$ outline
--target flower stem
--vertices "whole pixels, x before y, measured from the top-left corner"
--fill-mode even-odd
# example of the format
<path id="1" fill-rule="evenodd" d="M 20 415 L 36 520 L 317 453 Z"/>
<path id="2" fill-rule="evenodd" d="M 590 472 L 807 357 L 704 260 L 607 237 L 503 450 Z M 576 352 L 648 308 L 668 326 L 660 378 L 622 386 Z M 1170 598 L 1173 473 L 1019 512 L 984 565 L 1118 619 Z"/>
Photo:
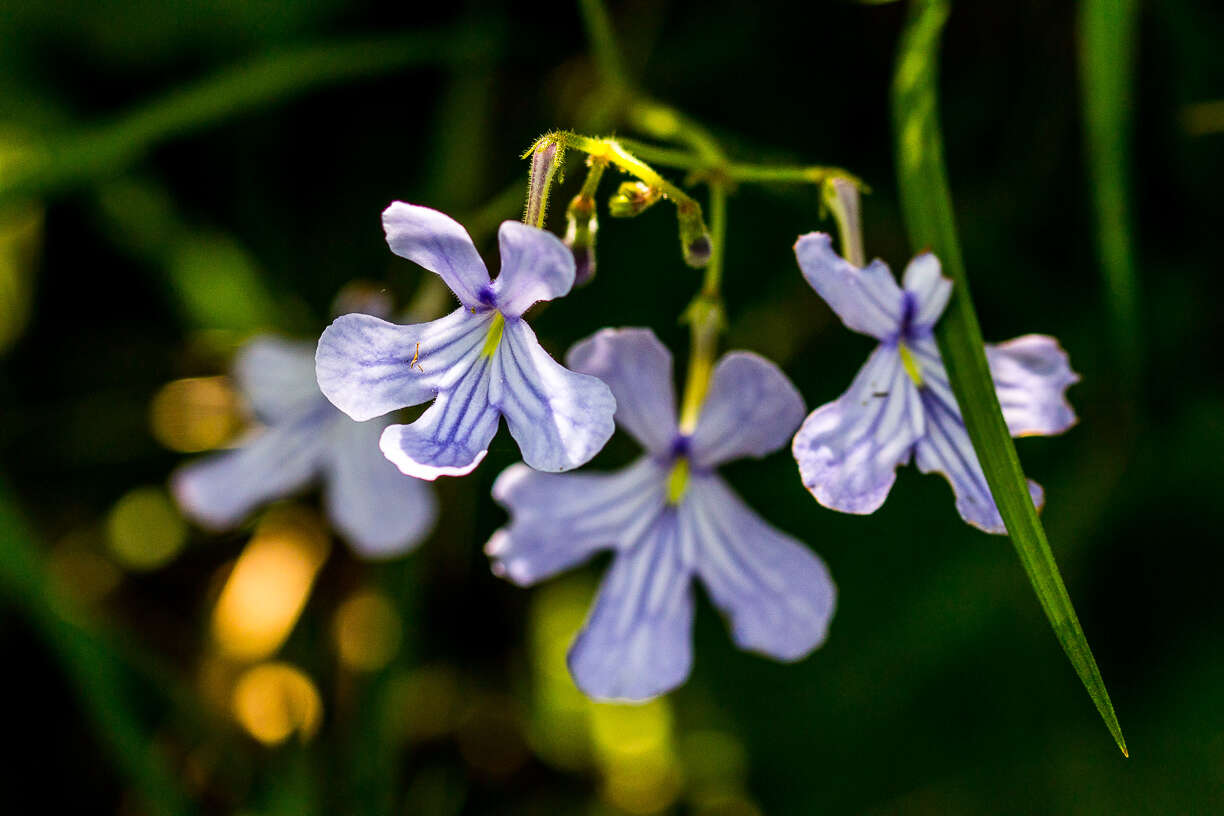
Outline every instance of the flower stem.
<path id="1" fill-rule="evenodd" d="M 696 427 L 702 405 L 708 392 L 720 335 L 726 324 L 721 294 L 721 288 L 726 229 L 726 188 L 721 182 L 710 182 L 710 198 L 711 252 L 701 289 L 682 317 L 690 326 L 690 354 L 680 420 L 680 432 L 690 435 Z"/>
<path id="2" fill-rule="evenodd" d="M 545 203 L 552 178 L 551 174 L 541 180 L 542 188 L 537 190 L 536 179 L 541 177 L 535 168 L 538 159 L 542 154 L 555 149 L 554 164 L 559 167 L 567 149 L 574 149 L 588 154 L 595 162 L 603 162 L 631 175 L 659 192 L 676 206 L 683 252 L 689 266 L 701 267 L 707 264 L 709 236 L 698 202 L 662 176 L 649 165 L 632 154 L 614 139 L 590 137 L 567 131 L 556 131 L 541 137 L 522 157 L 533 157 L 532 187 L 529 200 L 541 198 Z M 529 201 L 526 222 L 534 214 Z"/>

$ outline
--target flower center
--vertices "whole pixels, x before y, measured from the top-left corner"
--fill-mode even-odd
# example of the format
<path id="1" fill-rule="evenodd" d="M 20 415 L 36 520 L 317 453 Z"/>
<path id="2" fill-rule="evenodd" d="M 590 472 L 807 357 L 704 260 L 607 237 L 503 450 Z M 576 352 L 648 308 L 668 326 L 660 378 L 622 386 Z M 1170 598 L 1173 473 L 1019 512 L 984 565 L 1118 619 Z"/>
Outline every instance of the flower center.
<path id="1" fill-rule="evenodd" d="M 690 470 L 688 459 L 682 456 L 676 460 L 668 476 L 667 483 L 667 502 L 672 505 L 677 505 L 682 499 L 687 487 Z"/>
<path id="2" fill-rule="evenodd" d="M 486 357 L 491 357 L 497 349 L 500 343 L 504 329 L 504 317 L 500 311 L 495 311 L 492 319 L 481 354 Z"/>
<path id="3" fill-rule="evenodd" d="M 898 349 L 900 358 L 906 372 L 917 387 L 921 388 L 924 383 L 917 361 L 913 354 L 904 342 L 898 342 Z"/>

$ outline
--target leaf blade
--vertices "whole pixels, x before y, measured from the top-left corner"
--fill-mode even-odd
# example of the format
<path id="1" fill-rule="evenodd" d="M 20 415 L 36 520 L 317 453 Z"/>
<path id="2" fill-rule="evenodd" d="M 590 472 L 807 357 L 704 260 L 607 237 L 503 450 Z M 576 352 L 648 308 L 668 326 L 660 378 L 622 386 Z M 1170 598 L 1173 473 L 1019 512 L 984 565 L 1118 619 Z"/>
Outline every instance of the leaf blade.
<path id="1" fill-rule="evenodd" d="M 1020 462 L 1002 416 L 985 355 L 984 342 L 972 302 L 957 234 L 944 163 L 937 111 L 937 62 L 940 40 L 949 11 L 948 0 L 915 0 L 901 41 L 892 90 L 893 119 L 901 205 L 910 239 L 917 246 L 929 246 L 942 261 L 944 272 L 955 281 L 952 298 L 935 334 L 967 429 L 1018 556 L 1058 640 L 1122 753 L 1129 754 L 1111 701 L 1055 561 L 1046 536 L 1030 496 Z"/>

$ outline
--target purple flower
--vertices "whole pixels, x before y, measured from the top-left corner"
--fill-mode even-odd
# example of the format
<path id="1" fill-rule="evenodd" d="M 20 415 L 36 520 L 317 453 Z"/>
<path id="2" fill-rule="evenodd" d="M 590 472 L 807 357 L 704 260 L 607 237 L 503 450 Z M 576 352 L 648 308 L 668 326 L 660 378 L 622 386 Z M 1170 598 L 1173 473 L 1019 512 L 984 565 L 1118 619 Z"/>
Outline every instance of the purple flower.
<path id="1" fill-rule="evenodd" d="M 803 275 L 848 328 L 881 341 L 844 395 L 810 414 L 792 443 L 804 484 L 822 505 L 842 512 L 868 514 L 881 507 L 893 484 L 897 467 L 914 459 L 922 473 L 939 472 L 949 480 L 955 494 L 957 510 L 965 521 L 989 533 L 1007 533 L 971 443 L 932 332 L 950 297 L 952 281 L 942 276 L 938 259 L 926 252 L 911 260 L 899 288 L 886 264 L 878 260 L 861 269 L 835 254 L 827 234 L 811 233 L 800 238 L 794 247 Z M 1064 393 L 1080 377 L 1070 370 L 1068 356 L 1050 336 L 1026 335 L 985 349 L 1006 423 L 1013 436 L 1058 434 L 1077 421 Z M 1030 480 L 1030 494 L 1039 508 L 1043 501 L 1042 487 Z"/>
<path id="2" fill-rule="evenodd" d="M 212 456 L 179 469 L 172 479 L 174 493 L 182 510 L 202 525 L 219 530 L 236 525 L 257 506 L 295 492 L 317 478 L 323 479 L 325 507 L 333 524 L 363 557 L 380 558 L 395 556 L 411 549 L 431 531 L 438 513 L 432 490 L 420 481 L 402 476 L 380 453 L 377 440 L 387 422 L 354 422 L 328 403 L 317 388 L 312 345 L 263 336 L 248 343 L 237 357 L 234 374 L 240 388 L 265 426 L 237 450 Z"/>
<path id="3" fill-rule="evenodd" d="M 716 606 L 729 618 L 736 645 L 786 661 L 801 659 L 824 641 L 836 594 L 824 563 L 800 543 L 769 526 L 747 507 L 714 471 L 722 463 L 746 456 L 761 457 L 783 446 L 803 416 L 803 400 L 779 368 L 747 351 L 729 353 L 718 363 L 695 429 L 686 434 L 677 426 L 670 354 L 648 329 L 604 330 L 570 349 L 568 364 L 607 381 L 617 399 L 616 421 L 643 445 L 647 455 L 616 473 L 548 475 L 515 465 L 498 476 L 492 495 L 513 514 L 510 525 L 496 532 L 486 547 L 496 573 L 520 585 L 529 585 L 583 562 L 599 550 L 610 549 L 616 554 L 587 622 L 569 652 L 569 666 L 578 686 L 591 697 L 607 700 L 643 700 L 666 692 L 684 682 L 692 663 L 693 578 L 701 579 Z"/>
<path id="4" fill-rule="evenodd" d="M 482 459 L 503 415 L 528 465 L 539 470 L 564 471 L 584 464 L 600 450 L 614 431 L 615 399 L 600 380 L 562 368 L 544 350 L 521 315 L 535 302 L 563 296 L 573 287 L 574 257 L 556 235 L 509 220 L 500 226 L 501 273 L 493 282 L 465 229 L 447 216 L 428 208 L 395 202 L 382 215 L 390 249 L 439 275 L 463 305 L 444 318 L 429 323 L 403 326 L 358 313 L 338 318 L 320 337 L 316 357 L 318 384 L 330 402 L 359 422 L 432 399 L 434 403 L 411 425 L 388 425 L 379 442 L 383 452 L 403 473 L 424 479 L 470 473 Z"/>

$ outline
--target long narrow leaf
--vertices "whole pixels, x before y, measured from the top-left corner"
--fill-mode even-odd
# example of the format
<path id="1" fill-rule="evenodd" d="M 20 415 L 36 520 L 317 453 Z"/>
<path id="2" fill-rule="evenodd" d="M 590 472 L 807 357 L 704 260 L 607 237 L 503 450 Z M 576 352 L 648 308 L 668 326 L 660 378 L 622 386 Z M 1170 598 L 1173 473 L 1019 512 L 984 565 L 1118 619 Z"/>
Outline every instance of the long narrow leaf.
<path id="1" fill-rule="evenodd" d="M 948 0 L 915 0 L 900 46 L 892 93 L 892 100 L 901 203 L 912 243 L 933 248 L 954 283 L 954 295 L 937 329 L 937 340 L 970 436 L 992 492 L 1022 564 L 1059 641 L 1122 752 L 1127 753 L 1125 742 L 1108 694 L 1061 577 L 1031 498 L 1021 466 L 1002 416 L 984 352 L 984 343 L 972 302 L 959 245 L 945 170 L 937 111 L 937 61 L 941 33 L 948 14 Z"/>
<path id="2" fill-rule="evenodd" d="M 1097 222 L 1097 240 L 1106 298 L 1113 327 L 1113 346 L 1118 356 L 1119 374 L 1125 387 L 1132 388 L 1139 373 L 1141 345 L 1137 312 L 1138 282 L 1134 264 L 1130 222 L 1130 190 L 1129 167 L 1131 128 L 1130 94 L 1133 83 L 1133 57 L 1137 18 L 1138 0 L 1082 0 L 1080 7 L 1080 66 L 1086 149 Z"/>

